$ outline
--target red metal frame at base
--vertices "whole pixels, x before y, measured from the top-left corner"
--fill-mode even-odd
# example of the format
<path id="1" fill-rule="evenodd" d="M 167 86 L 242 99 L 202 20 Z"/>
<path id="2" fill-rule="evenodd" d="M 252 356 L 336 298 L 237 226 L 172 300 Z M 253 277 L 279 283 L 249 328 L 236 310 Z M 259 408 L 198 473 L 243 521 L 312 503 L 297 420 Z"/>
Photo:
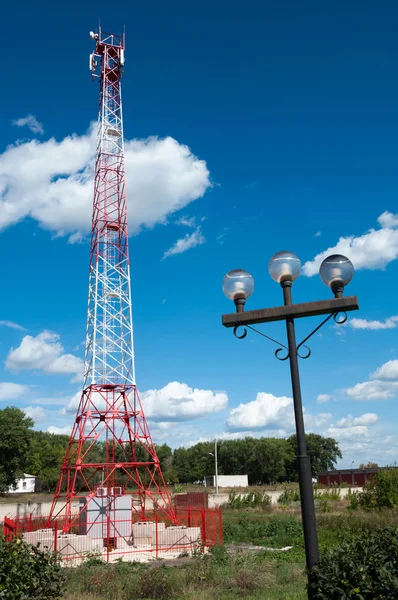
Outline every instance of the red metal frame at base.
<path id="1" fill-rule="evenodd" d="M 110 539 L 94 537 L 89 541 L 101 551 L 103 559 L 109 562 L 122 558 L 129 560 L 150 560 L 154 558 L 174 557 L 184 552 L 205 551 L 211 547 L 223 544 L 222 525 L 222 509 L 207 509 L 188 506 L 178 512 L 177 521 L 168 519 L 164 513 L 155 512 L 147 513 L 147 521 L 140 521 L 138 513 L 132 513 L 131 518 L 114 522 L 120 530 L 128 524 L 131 530 L 131 534 Z M 73 565 L 78 564 L 90 556 L 90 549 L 87 545 L 87 535 L 79 534 L 81 524 L 75 524 L 69 531 L 69 535 L 61 534 L 65 527 L 66 517 L 60 517 L 52 520 L 51 527 L 48 529 L 49 517 L 31 516 L 24 518 L 16 517 L 12 519 L 6 517 L 4 521 L 4 535 L 9 542 L 15 537 L 22 537 L 27 543 L 38 544 L 43 551 L 58 552 L 60 557 L 66 564 Z"/>
<path id="2" fill-rule="evenodd" d="M 62 514 L 62 531 L 67 534 L 79 521 L 87 503 L 95 497 L 105 497 L 109 499 L 105 508 L 110 522 L 114 521 L 111 509 L 111 499 L 116 496 L 129 495 L 132 499 L 132 510 L 141 519 L 146 519 L 146 512 L 154 509 L 164 514 L 166 518 L 175 521 L 175 512 L 161 471 L 160 464 L 147 424 L 136 387 L 131 385 L 92 385 L 83 391 L 52 505 L 47 526 L 51 526 Z"/>

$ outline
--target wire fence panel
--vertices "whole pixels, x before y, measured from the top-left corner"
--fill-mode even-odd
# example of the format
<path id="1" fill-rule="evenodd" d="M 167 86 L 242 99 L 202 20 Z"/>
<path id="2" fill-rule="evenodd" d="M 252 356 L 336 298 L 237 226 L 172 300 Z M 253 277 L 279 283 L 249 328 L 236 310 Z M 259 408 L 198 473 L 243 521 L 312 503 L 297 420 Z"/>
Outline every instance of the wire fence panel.
<path id="1" fill-rule="evenodd" d="M 183 554 L 191 554 L 195 552 L 205 552 L 212 546 L 222 543 L 222 514 L 220 509 L 211 509 L 185 506 L 177 510 L 174 520 L 162 513 L 150 512 L 140 515 L 134 512 L 119 518 L 100 511 L 93 515 L 88 512 L 74 519 L 74 515 L 53 520 L 50 526 L 48 517 L 31 515 L 27 517 L 6 518 L 4 522 L 5 538 L 11 540 L 16 536 L 21 537 L 29 544 L 38 545 L 44 551 L 57 552 L 65 564 L 75 566 L 94 554 L 101 557 L 109 563 L 119 559 L 144 562 L 153 559 L 175 558 Z M 69 527 L 71 520 L 75 522 L 74 527 Z"/>

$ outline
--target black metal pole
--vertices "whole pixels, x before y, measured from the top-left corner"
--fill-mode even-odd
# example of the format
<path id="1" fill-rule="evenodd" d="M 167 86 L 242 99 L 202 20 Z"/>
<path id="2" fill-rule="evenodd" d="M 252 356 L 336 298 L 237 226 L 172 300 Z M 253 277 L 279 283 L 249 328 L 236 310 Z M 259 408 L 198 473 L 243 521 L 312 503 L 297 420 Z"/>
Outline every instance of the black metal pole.
<path id="1" fill-rule="evenodd" d="M 289 317 L 286 321 L 289 356 L 296 428 L 297 442 L 297 458 L 303 527 L 305 546 L 307 570 L 310 572 L 313 567 L 319 563 L 319 556 L 316 521 L 314 500 L 312 486 L 312 475 L 310 458 L 307 453 L 304 424 L 301 391 L 296 343 L 294 319 Z M 283 282 L 284 305 L 292 305 L 291 290 L 292 282 Z M 309 600 L 313 597 L 309 590 L 308 594 Z"/>

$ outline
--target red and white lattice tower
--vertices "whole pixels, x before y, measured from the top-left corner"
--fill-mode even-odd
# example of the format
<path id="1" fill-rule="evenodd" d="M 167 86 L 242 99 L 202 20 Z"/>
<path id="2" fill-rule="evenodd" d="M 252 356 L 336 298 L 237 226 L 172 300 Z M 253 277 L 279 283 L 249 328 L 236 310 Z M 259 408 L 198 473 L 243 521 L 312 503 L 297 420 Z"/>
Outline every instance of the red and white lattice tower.
<path id="1" fill-rule="evenodd" d="M 163 511 L 174 521 L 173 509 L 137 391 L 135 379 L 129 257 L 122 114 L 121 82 L 125 45 L 125 37 L 106 34 L 99 29 L 99 34 L 89 33 L 96 44 L 95 52 L 90 55 L 90 68 L 94 77 L 99 77 L 100 93 L 94 187 L 90 260 L 88 309 L 83 390 L 50 513 L 49 522 L 62 515 L 65 519 L 64 533 L 78 523 L 79 515 L 71 505 L 86 497 L 87 501 L 97 495 L 109 498 L 110 506 L 114 495 L 131 494 L 133 509 L 143 515 L 148 504 Z"/>

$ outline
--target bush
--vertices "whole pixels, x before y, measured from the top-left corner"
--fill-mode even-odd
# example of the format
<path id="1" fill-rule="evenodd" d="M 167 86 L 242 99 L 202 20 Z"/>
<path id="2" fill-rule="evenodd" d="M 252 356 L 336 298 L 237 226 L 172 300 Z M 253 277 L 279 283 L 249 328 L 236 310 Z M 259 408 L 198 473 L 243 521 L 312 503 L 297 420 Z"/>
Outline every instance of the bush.
<path id="1" fill-rule="evenodd" d="M 284 505 L 289 505 L 296 502 L 300 502 L 300 493 L 298 489 L 285 489 L 284 491 L 278 499 L 278 503 Z"/>
<path id="2" fill-rule="evenodd" d="M 35 599 L 46 600 L 62 597 L 65 583 L 65 574 L 57 558 L 54 554 L 42 551 L 37 547 L 30 546 L 17 538 L 12 541 L 7 541 L 0 536 L 0 598 L 7 600 L 30 600 Z"/>
<path id="3" fill-rule="evenodd" d="M 271 504 L 271 497 L 265 493 L 261 493 L 257 491 L 251 492 L 245 495 L 238 495 L 233 489 L 229 495 L 228 506 L 233 509 L 250 508 L 262 507 L 263 508 L 269 507 Z"/>
<path id="4" fill-rule="evenodd" d="M 348 508 L 351 510 L 357 510 L 359 506 L 359 494 L 356 492 L 352 492 L 350 489 L 346 497 L 347 501 L 348 499 L 349 504 Z"/>
<path id="5" fill-rule="evenodd" d="M 339 546 L 323 556 L 320 565 L 313 570 L 311 588 L 314 600 L 374 600 L 378 598 L 398 598 L 398 531 L 396 527 L 390 526 L 374 530 L 365 530 L 354 537 L 346 538 Z"/>
<path id="6" fill-rule="evenodd" d="M 384 468 L 379 470 L 376 478 L 368 482 L 365 487 L 363 492 L 358 495 L 358 504 L 362 507 L 368 510 L 387 508 L 392 508 L 398 506 L 398 468 Z"/>
<path id="7" fill-rule="evenodd" d="M 185 584 L 184 573 L 178 570 L 161 566 L 163 567 L 148 569 L 142 572 L 139 578 L 136 591 L 132 591 L 131 599 L 138 598 L 156 600 L 166 600 L 173 599 L 182 593 Z"/>

